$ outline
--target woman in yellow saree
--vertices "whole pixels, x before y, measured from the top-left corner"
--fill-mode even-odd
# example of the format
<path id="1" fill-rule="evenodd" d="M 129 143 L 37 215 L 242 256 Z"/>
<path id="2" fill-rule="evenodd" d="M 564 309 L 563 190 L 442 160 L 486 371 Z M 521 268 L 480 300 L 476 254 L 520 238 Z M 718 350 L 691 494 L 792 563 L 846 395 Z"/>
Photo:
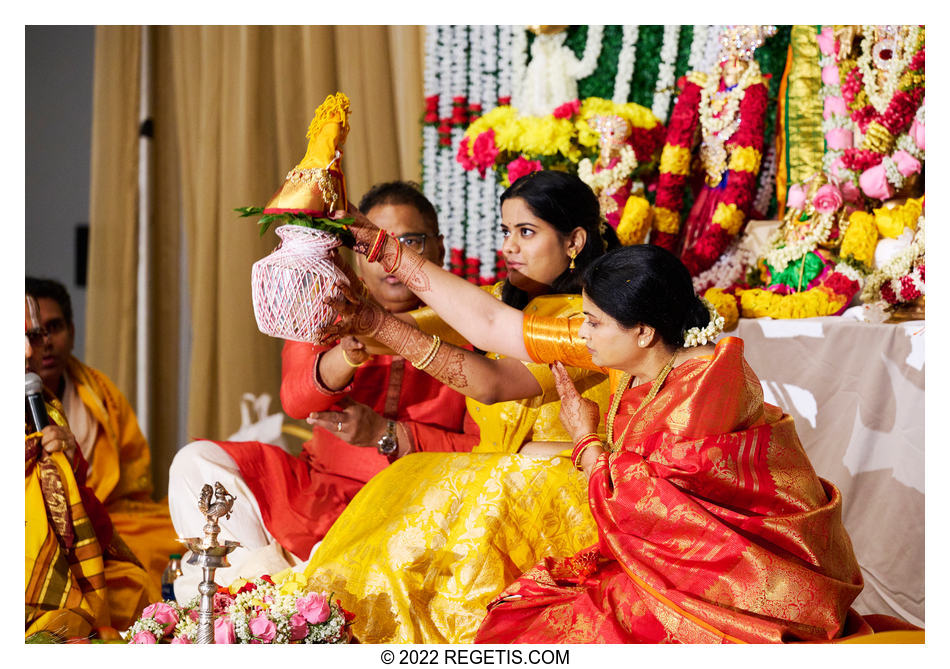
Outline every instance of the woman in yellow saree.
<path id="1" fill-rule="evenodd" d="M 428 436 L 420 433 L 400 434 L 396 462 L 374 477 L 355 497 L 321 542 L 305 571 L 311 588 L 335 593 L 355 615 L 353 634 L 363 642 L 471 642 L 488 602 L 521 573 L 541 558 L 575 551 L 595 540 L 595 527 L 587 507 L 585 480 L 560 453 L 569 453 L 571 443 L 558 418 L 559 399 L 550 367 L 489 354 L 485 357 L 454 346 L 401 321 L 369 303 L 349 331 L 370 336 L 466 396 L 469 415 L 480 428 L 480 442 L 471 453 L 411 453 L 403 446 Z M 522 178 L 502 195 L 502 225 L 509 280 L 492 288 L 492 298 L 537 316 L 564 317 L 581 312 L 576 278 L 584 267 L 603 252 L 597 199 L 575 175 L 542 171 Z M 570 370 L 583 396 L 606 407 L 608 388 L 606 376 L 598 370 Z M 331 429 L 340 418 L 331 410 L 313 418 Z M 383 265 L 398 272 L 398 255 Z"/>

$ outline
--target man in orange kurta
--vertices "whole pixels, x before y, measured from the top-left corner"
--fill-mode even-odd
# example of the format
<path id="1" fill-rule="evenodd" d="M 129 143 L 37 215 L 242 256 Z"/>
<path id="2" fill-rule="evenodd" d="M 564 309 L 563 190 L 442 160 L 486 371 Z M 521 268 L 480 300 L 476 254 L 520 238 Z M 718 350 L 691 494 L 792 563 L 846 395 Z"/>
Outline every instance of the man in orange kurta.
<path id="1" fill-rule="evenodd" d="M 26 278 L 26 292 L 35 297 L 39 306 L 39 319 L 48 334 L 41 345 L 35 346 L 30 365 L 41 377 L 45 386 L 63 405 L 67 419 L 89 468 L 87 485 L 104 505 L 116 529 L 148 572 L 154 585 L 160 589 L 161 573 L 171 553 L 180 553 L 182 549 L 173 528 L 166 503 L 152 501 L 151 456 L 149 446 L 138 424 L 134 411 L 125 397 L 108 377 L 72 356 L 75 331 L 70 298 L 64 287 L 55 281 Z"/>

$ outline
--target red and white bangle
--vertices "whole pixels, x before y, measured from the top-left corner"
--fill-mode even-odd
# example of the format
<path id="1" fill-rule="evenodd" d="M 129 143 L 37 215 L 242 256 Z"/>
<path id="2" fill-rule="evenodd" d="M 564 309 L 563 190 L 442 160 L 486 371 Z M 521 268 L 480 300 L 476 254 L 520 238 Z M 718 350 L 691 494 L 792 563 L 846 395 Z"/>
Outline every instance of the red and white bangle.
<path id="1" fill-rule="evenodd" d="M 386 236 L 386 232 L 382 229 L 380 229 L 369 252 L 366 257 L 368 262 L 375 262 L 378 258 L 383 248 Z"/>
<path id="2" fill-rule="evenodd" d="M 575 468 L 580 470 L 579 462 L 585 450 L 592 445 L 602 446 L 602 439 L 595 433 L 588 433 L 576 441 L 572 454 L 571 461 Z"/>

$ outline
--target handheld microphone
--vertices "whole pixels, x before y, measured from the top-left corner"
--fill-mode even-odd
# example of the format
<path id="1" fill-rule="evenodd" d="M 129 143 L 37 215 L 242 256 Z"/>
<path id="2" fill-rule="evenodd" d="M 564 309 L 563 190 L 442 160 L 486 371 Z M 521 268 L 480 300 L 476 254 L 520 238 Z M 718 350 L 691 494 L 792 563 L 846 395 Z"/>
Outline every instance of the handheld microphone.
<path id="1" fill-rule="evenodd" d="M 36 430 L 40 431 L 46 426 L 51 424 L 42 395 L 43 386 L 42 381 L 36 373 L 32 372 L 27 372 L 25 376 L 25 392 L 27 408 Z"/>

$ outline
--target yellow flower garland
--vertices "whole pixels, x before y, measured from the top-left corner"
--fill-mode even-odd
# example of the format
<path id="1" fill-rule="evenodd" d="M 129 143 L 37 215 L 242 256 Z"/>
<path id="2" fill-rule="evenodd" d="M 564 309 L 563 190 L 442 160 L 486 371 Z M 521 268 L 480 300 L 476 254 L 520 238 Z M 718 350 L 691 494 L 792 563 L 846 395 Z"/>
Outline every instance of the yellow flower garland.
<path id="1" fill-rule="evenodd" d="M 731 235 L 737 235 L 744 221 L 744 214 L 738 209 L 736 204 L 720 202 L 718 203 L 713 215 L 712 222 L 718 225 Z"/>
<path id="2" fill-rule="evenodd" d="M 840 254 L 842 258 L 850 258 L 867 268 L 871 267 L 878 238 L 878 230 L 873 215 L 859 211 L 851 213 L 848 227 L 842 240 Z"/>
<path id="3" fill-rule="evenodd" d="M 753 147 L 743 146 L 733 148 L 728 165 L 728 169 L 738 171 L 757 173 L 761 163 L 762 156 L 760 152 Z"/>
<path id="4" fill-rule="evenodd" d="M 667 173 L 684 176 L 689 174 L 689 170 L 691 158 L 691 153 L 689 147 L 668 144 L 664 146 L 661 156 L 659 170 L 662 173 Z"/>
<path id="5" fill-rule="evenodd" d="M 836 295 L 832 296 L 826 291 L 817 288 L 812 290 L 786 295 L 780 295 L 770 291 L 759 289 L 737 290 L 741 306 L 741 313 L 743 317 L 751 318 L 768 317 L 779 319 L 804 318 L 833 315 L 845 305 L 845 298 Z"/>
<path id="6" fill-rule="evenodd" d="M 651 226 L 654 212 L 649 203 L 645 198 L 638 196 L 630 196 L 626 203 L 616 231 L 618 238 L 622 245 L 627 246 L 642 243 Z"/>
<path id="7" fill-rule="evenodd" d="M 678 213 L 662 207 L 653 207 L 654 219 L 654 228 L 660 232 L 673 235 L 678 232 L 680 224 L 680 218 Z"/>
<path id="8" fill-rule="evenodd" d="M 733 330 L 737 327 L 739 318 L 739 310 L 736 298 L 732 295 L 718 288 L 709 288 L 702 297 L 712 303 L 716 310 L 724 319 L 723 331 L 729 331 Z"/>

